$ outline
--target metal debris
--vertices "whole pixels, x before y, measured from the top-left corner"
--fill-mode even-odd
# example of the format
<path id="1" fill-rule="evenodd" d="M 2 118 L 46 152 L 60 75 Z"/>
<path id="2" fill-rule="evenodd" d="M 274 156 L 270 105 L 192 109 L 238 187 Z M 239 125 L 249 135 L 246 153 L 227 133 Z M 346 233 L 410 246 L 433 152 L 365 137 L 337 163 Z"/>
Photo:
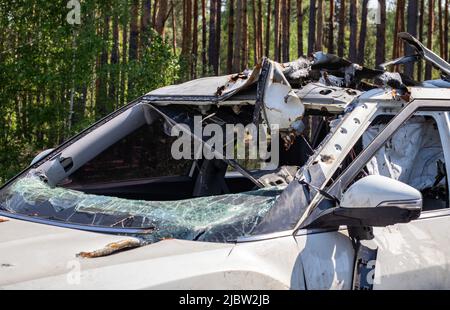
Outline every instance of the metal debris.
<path id="1" fill-rule="evenodd" d="M 335 160 L 335 156 L 332 154 L 330 155 L 321 155 L 321 161 L 325 163 L 330 164 Z"/>
<path id="2" fill-rule="evenodd" d="M 107 256 L 111 255 L 120 251 L 139 247 L 143 245 L 143 244 L 140 240 L 134 239 L 125 239 L 127 240 L 123 240 L 116 242 L 108 244 L 105 247 L 101 249 L 89 252 L 81 252 L 76 255 L 77 257 L 88 258 L 95 258 Z"/>
<path id="3" fill-rule="evenodd" d="M 9 268 L 14 267 L 14 265 L 9 263 L 2 263 L 1 265 L 0 263 L 0 267 L 3 268 Z"/>

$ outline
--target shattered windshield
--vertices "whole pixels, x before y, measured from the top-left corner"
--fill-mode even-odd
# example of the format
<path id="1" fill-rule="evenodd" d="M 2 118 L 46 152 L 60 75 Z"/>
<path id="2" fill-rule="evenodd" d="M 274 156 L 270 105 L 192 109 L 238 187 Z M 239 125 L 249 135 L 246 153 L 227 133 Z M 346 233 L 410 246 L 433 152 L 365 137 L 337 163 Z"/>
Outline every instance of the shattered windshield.
<path id="1" fill-rule="evenodd" d="M 52 188 L 35 176 L 27 176 L 20 179 L 3 191 L 0 197 L 0 209 L 11 213 L 55 221 L 90 226 L 125 228 L 143 228 L 149 232 L 141 236 L 149 242 L 156 242 L 163 239 L 170 238 L 219 242 L 234 240 L 238 237 L 251 234 L 254 228 L 271 208 L 282 190 L 277 187 L 267 188 L 236 194 L 230 194 L 175 201 L 149 201 L 129 200 L 120 198 L 88 194 L 73 190 L 58 187 Z"/>

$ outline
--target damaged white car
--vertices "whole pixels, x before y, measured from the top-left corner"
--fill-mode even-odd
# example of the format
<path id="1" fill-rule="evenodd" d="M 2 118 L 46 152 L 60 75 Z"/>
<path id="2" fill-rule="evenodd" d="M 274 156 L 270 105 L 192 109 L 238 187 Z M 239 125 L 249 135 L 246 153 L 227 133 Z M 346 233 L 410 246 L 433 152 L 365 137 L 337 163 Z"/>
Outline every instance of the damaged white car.
<path id="1" fill-rule="evenodd" d="M 418 83 L 398 74 L 358 66 L 338 57 L 321 53 L 284 65 L 265 59 L 254 70 L 231 76 L 201 79 L 153 91 L 100 121 L 55 149 L 42 153 L 31 166 L 0 188 L 0 289 L 305 289 L 450 289 L 450 218 L 447 163 L 450 159 L 450 66 L 407 33 L 399 35 L 419 53 L 396 60 L 384 66 L 425 59 L 442 71 L 442 80 Z M 251 161 L 197 158 L 176 160 L 171 155 L 171 128 L 178 124 L 192 128 L 195 115 L 203 116 L 203 125 L 252 124 L 277 124 L 283 143 L 274 146 L 279 152 L 278 167 L 271 170 L 259 169 Z M 208 138 L 191 130 L 193 138 L 205 142 Z"/>

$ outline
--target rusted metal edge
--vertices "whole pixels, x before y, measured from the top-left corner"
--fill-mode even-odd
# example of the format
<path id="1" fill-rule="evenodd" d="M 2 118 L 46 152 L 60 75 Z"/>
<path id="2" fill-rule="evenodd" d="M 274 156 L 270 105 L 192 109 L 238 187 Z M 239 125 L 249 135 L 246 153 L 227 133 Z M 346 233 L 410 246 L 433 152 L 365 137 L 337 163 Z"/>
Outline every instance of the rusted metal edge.
<path id="1" fill-rule="evenodd" d="M 271 68 L 270 62 L 267 58 L 263 58 L 261 67 L 261 71 L 258 82 L 257 86 L 257 90 L 255 107 L 253 117 L 253 123 L 257 126 L 259 125 L 261 117 L 261 112 L 262 110 L 265 114 L 264 103 L 264 98 L 266 82 L 270 72 L 270 68 Z M 267 121 L 267 116 L 265 115 L 264 115 L 266 119 Z"/>
<path id="2" fill-rule="evenodd" d="M 145 244 L 141 241 L 136 239 L 127 239 L 107 244 L 104 248 L 88 252 L 81 252 L 75 255 L 78 257 L 85 258 L 95 258 L 107 256 L 111 255 L 118 252 L 135 248 L 136 248 L 141 246 Z"/>

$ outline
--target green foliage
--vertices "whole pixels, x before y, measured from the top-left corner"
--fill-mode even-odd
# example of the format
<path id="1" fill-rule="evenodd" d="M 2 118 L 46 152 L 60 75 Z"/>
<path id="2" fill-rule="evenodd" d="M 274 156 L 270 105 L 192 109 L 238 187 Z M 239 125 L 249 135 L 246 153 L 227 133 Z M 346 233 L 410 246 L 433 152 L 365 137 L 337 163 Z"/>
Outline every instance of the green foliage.
<path id="1" fill-rule="evenodd" d="M 69 11 L 66 7 L 66 1 L 28 0 L 0 1 L 0 184 L 5 181 L 27 166 L 35 155 L 43 150 L 54 147 L 100 118 L 133 99 L 156 88 L 173 83 L 179 79 L 180 66 L 169 45 L 153 32 L 149 31 L 147 42 L 140 47 L 140 60 L 128 61 L 127 53 L 123 63 L 123 25 L 129 24 L 129 1 L 125 0 L 100 1 L 90 0 L 81 1 L 81 25 L 71 25 L 67 23 L 66 16 Z M 113 44 L 112 29 L 113 16 L 117 16 L 119 23 L 119 63 L 112 64 L 110 59 Z M 105 28 L 105 16 L 109 16 L 109 35 L 105 38 L 102 32 Z M 73 114 L 70 122 L 70 102 L 73 93 Z M 106 57 L 105 62 L 100 63 L 102 52 Z M 102 109 L 98 109 L 97 104 L 102 105 Z M 131 30 L 128 25 L 127 34 Z"/>
<path id="2" fill-rule="evenodd" d="M 167 17 L 165 41 L 150 29 L 143 35 L 138 23 L 139 35 L 138 59 L 129 59 L 131 28 L 131 0 L 81 0 L 81 25 L 69 25 L 65 19 L 69 10 L 66 6 L 68 1 L 29 0 L 0 1 L 0 184 L 26 166 L 37 153 L 48 148 L 54 147 L 100 118 L 136 98 L 156 88 L 197 77 L 213 75 L 213 70 L 208 64 L 204 67 L 202 61 L 202 48 L 208 49 L 208 37 L 203 47 L 202 32 L 202 18 L 199 16 L 198 51 L 177 57 L 182 47 L 184 18 L 182 1 L 173 1 L 176 27 L 172 26 L 172 15 Z M 220 73 L 226 73 L 229 1 L 223 1 L 220 52 Z M 386 43 L 386 60 L 391 59 L 394 36 L 394 25 L 396 1 L 387 0 Z M 367 33 L 364 65 L 372 68 L 375 64 L 376 26 L 369 24 Z M 297 1 L 291 1 L 290 30 L 290 59 L 297 58 Z M 267 15 L 271 13 L 269 57 L 274 57 L 274 0 L 269 13 L 266 0 L 262 4 L 264 45 L 265 43 Z M 253 39 L 255 34 L 253 27 L 253 5 L 247 0 L 248 8 L 249 67 L 253 67 L 254 59 Z M 303 55 L 307 50 L 309 15 L 309 1 L 303 1 Z M 330 2 L 324 0 L 324 39 L 328 33 L 328 18 Z M 347 5 L 344 56 L 348 55 L 349 26 Z M 113 37 L 114 21 L 118 22 L 118 33 L 116 45 Z M 438 30 L 433 35 L 434 51 L 438 50 Z M 336 18 L 334 38 L 336 52 L 337 34 L 339 26 Z M 116 60 L 111 59 L 115 47 L 118 56 Z M 207 27 L 209 27 L 209 8 L 206 12 Z M 142 13 L 142 1 L 139 1 L 139 14 Z M 427 38 L 427 26 L 424 25 L 424 38 Z M 358 17 L 361 17 L 361 5 L 359 5 Z M 323 50 L 328 51 L 325 39 Z M 172 45 L 174 36 L 178 46 Z M 434 70 L 434 77 L 438 78 L 438 71 Z M 70 111 L 72 97 L 74 110 Z M 340 8 L 336 5 L 336 14 Z"/>
<path id="3" fill-rule="evenodd" d="M 170 84 L 172 84 L 179 79 L 180 64 L 178 58 L 173 55 L 171 48 L 160 36 L 153 32 L 151 36 L 151 41 L 148 47 L 144 50 L 140 59 L 131 61 L 127 65 L 126 70 L 128 77 L 132 82 L 132 88 L 128 90 L 128 96 L 129 100 L 136 98 L 154 89 Z"/>

